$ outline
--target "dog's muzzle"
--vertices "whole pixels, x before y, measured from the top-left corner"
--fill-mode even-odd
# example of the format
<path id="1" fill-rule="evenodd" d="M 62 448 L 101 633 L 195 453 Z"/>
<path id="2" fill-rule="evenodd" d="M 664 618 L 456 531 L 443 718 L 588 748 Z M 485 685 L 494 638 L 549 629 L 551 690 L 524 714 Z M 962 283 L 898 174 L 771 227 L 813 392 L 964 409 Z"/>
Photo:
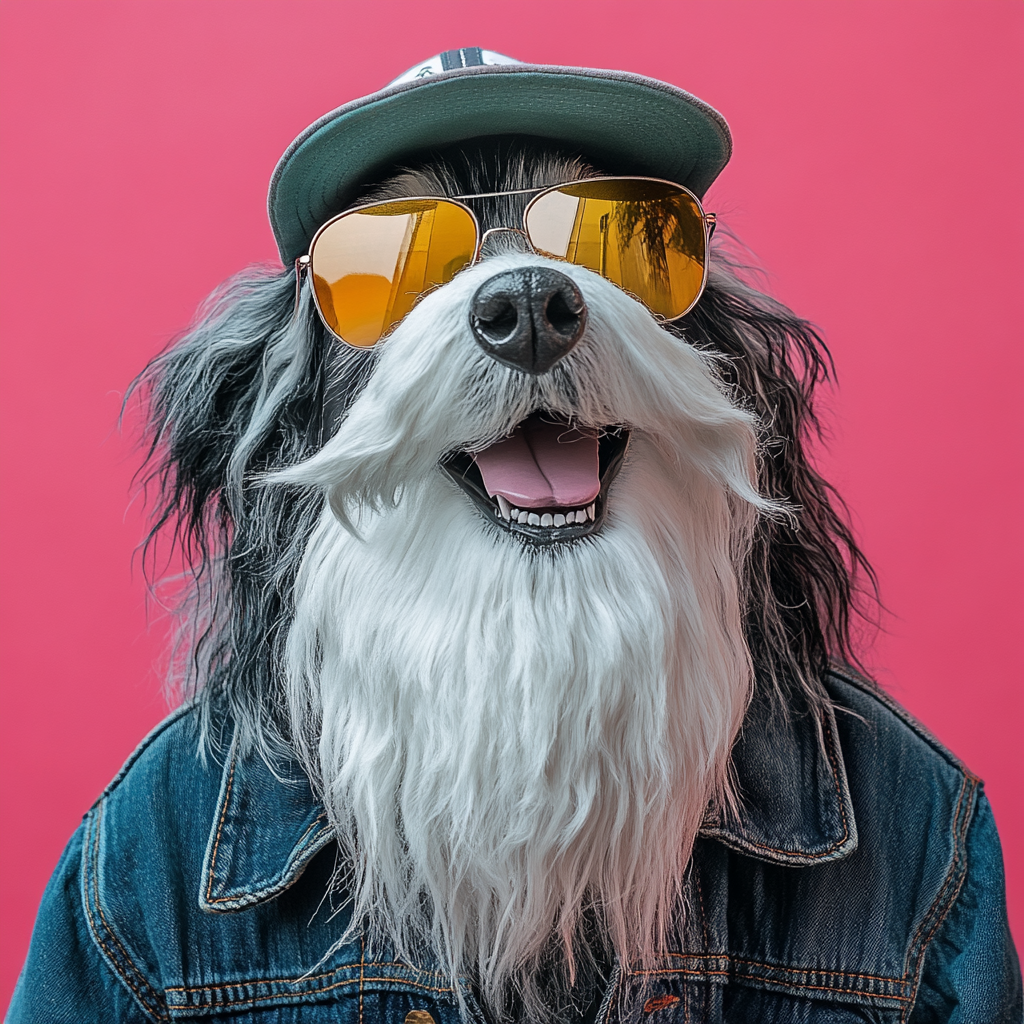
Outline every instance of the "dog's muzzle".
<path id="1" fill-rule="evenodd" d="M 519 267 L 496 274 L 481 286 L 471 300 L 469 318 L 474 337 L 485 351 L 500 362 L 533 375 L 545 373 L 571 351 L 580 339 L 586 326 L 587 312 L 585 301 L 578 287 L 570 278 L 556 270 L 545 267 Z"/>
<path id="2" fill-rule="evenodd" d="M 630 435 L 625 427 L 609 427 L 599 431 L 579 428 L 553 413 L 535 413 L 516 426 L 512 433 L 480 452 L 456 451 L 441 461 L 441 468 L 462 488 L 489 521 L 504 528 L 522 540 L 535 544 L 547 545 L 582 539 L 601 529 L 605 521 L 609 488 L 623 463 Z"/>

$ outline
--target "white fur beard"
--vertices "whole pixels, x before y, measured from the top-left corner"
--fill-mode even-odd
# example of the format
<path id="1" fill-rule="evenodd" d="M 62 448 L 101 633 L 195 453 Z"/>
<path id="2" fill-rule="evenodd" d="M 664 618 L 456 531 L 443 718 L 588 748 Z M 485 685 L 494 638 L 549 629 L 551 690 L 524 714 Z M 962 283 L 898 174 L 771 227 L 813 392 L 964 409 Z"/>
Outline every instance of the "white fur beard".
<path id="1" fill-rule="evenodd" d="M 532 547 L 490 523 L 435 466 L 450 443 L 440 439 L 423 473 L 403 469 L 398 425 L 375 436 L 368 426 L 381 410 L 381 365 L 348 419 L 319 457 L 284 478 L 329 486 L 332 499 L 310 541 L 296 585 L 295 617 L 288 640 L 287 670 L 292 727 L 337 831 L 348 868 L 353 930 L 369 923 L 369 938 L 389 940 L 410 960 L 425 946 L 451 978 L 472 977 L 493 1009 L 514 986 L 534 1020 L 551 1014 L 537 980 L 542 964 L 568 984 L 593 956 L 579 925 L 591 911 L 621 963 L 653 963 L 678 913 L 683 872 L 708 805 L 726 799 L 728 755 L 748 699 L 751 671 L 742 631 L 736 567 L 759 501 L 748 484 L 753 442 L 748 419 L 728 405 L 690 349 L 684 362 L 652 367 L 652 379 L 612 421 L 635 424 L 627 461 L 610 491 L 606 527 L 590 538 L 562 546 Z M 673 368 L 711 405 L 704 424 L 693 424 L 692 409 L 645 431 L 643 419 L 672 406 Z M 629 312 L 637 304 L 589 274 L 587 304 Z M 523 415 L 521 403 L 506 422 L 480 422 L 471 441 L 493 436 Z M 401 357 L 401 338 L 427 299 L 385 345 L 382 360 Z M 403 412 L 422 431 L 422 410 Z M 685 455 L 659 437 L 694 446 Z M 646 333 L 665 336 L 643 312 Z"/>

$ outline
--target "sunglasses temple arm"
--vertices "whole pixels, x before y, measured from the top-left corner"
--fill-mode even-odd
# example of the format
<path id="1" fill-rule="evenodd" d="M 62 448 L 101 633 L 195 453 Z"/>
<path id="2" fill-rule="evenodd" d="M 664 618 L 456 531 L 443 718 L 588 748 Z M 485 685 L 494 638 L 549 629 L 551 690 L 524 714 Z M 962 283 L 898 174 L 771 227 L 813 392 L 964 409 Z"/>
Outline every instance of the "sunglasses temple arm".
<path id="1" fill-rule="evenodd" d="M 295 300 L 292 320 L 294 321 L 299 315 L 301 292 L 303 273 L 308 270 L 310 263 L 310 259 L 309 255 L 305 255 L 298 257 L 295 261 L 295 273 L 296 277 Z"/>
<path id="2" fill-rule="evenodd" d="M 704 219 L 707 226 L 708 236 L 708 240 L 710 241 L 714 234 L 717 222 L 717 217 L 715 213 L 705 213 Z"/>

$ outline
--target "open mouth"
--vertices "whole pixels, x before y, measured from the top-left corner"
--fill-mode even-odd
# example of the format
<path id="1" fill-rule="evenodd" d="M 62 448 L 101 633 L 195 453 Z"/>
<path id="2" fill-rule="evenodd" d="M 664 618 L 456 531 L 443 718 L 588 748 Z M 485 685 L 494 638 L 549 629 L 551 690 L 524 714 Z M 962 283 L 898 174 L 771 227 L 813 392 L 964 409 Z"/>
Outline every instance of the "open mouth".
<path id="1" fill-rule="evenodd" d="M 508 436 L 479 452 L 458 451 L 442 460 L 441 467 L 457 482 L 489 520 L 530 542 L 547 544 L 584 538 L 602 527 L 605 517 L 608 488 L 621 466 L 630 437 L 627 428 L 612 425 L 599 431 L 573 425 L 564 418 L 542 411 L 526 418 Z"/>

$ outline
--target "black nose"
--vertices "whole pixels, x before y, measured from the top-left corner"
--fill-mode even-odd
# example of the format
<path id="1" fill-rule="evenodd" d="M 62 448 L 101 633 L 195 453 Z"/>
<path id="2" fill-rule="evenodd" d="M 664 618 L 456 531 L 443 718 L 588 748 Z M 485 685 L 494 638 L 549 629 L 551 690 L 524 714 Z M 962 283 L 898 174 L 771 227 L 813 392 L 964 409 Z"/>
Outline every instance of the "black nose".
<path id="1" fill-rule="evenodd" d="M 543 267 L 523 267 L 499 273 L 487 281 L 478 289 L 471 302 L 469 319 L 474 334 L 481 347 L 500 362 L 534 375 L 546 372 L 568 353 L 580 339 L 586 323 L 587 313 L 583 296 L 570 278 L 555 270 Z"/>

